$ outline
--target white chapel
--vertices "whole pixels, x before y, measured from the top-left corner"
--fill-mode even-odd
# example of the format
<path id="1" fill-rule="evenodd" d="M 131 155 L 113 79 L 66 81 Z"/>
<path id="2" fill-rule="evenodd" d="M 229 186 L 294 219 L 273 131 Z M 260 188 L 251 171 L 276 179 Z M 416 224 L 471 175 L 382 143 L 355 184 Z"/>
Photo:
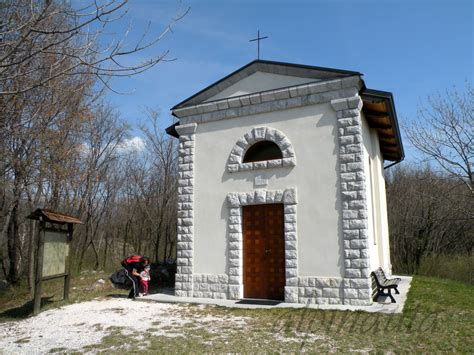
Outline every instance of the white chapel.
<path id="1" fill-rule="evenodd" d="M 360 72 L 260 60 L 255 60 L 176 105 L 171 110 L 178 121 L 167 129 L 167 133 L 179 139 L 179 166 L 177 268 L 175 291 L 176 296 L 233 299 L 266 299 L 298 303 L 368 305 L 372 303 L 370 272 L 380 267 L 390 272 L 389 236 L 383 168 L 403 160 L 404 155 L 392 93 L 367 88 Z"/>

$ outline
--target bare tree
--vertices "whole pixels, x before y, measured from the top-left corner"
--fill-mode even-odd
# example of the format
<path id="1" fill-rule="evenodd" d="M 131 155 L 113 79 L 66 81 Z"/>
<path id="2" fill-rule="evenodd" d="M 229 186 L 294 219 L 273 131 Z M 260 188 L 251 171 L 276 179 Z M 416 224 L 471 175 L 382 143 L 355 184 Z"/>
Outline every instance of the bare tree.
<path id="1" fill-rule="evenodd" d="M 145 148 L 140 157 L 131 156 L 126 160 L 124 168 L 127 172 L 127 177 L 124 188 L 123 196 L 127 196 L 124 207 L 127 211 L 127 231 L 134 230 L 134 232 L 125 234 L 123 255 L 127 249 L 125 243 L 135 252 L 142 250 L 147 253 L 156 261 L 166 260 L 174 257 L 176 242 L 176 233 L 177 175 L 176 145 L 173 139 L 166 135 L 159 125 L 158 112 L 148 108 L 147 113 L 149 120 L 140 127 L 144 137 Z"/>
<path id="2" fill-rule="evenodd" d="M 149 55 L 159 41 L 186 12 L 177 15 L 162 32 L 149 35 L 147 29 L 137 41 L 127 43 L 131 27 L 120 37 L 115 36 L 104 49 L 111 23 L 125 20 L 127 0 L 90 0 L 74 7 L 64 0 L 0 0 L 0 120 L 0 262 L 5 278 L 13 284 L 18 282 L 25 260 L 33 255 L 34 235 L 32 225 L 25 223 L 25 214 L 38 205 L 59 208 L 67 212 L 86 215 L 87 224 L 81 240 L 84 250 L 79 253 L 81 261 L 86 251 L 92 249 L 98 266 L 98 246 L 102 233 L 101 226 L 110 214 L 115 189 L 107 178 L 115 162 L 115 148 L 127 130 L 116 121 L 119 132 L 100 125 L 106 122 L 100 118 L 107 114 L 101 109 L 102 91 L 109 87 L 111 77 L 128 77 L 142 72 L 169 58 L 167 50 Z M 130 65 L 130 57 L 137 53 L 149 59 Z M 79 154 L 84 142 L 90 144 L 87 156 Z"/>
<path id="3" fill-rule="evenodd" d="M 78 208 L 78 212 L 85 224 L 85 229 L 82 236 L 82 242 L 79 246 L 78 253 L 78 258 L 79 268 L 81 268 L 88 248 L 92 248 L 95 260 L 95 267 L 99 266 L 99 257 L 96 245 L 96 238 L 99 232 L 99 226 L 102 221 L 107 209 L 113 198 L 113 191 L 106 186 L 118 158 L 118 148 L 127 134 L 127 129 L 123 122 L 120 121 L 113 109 L 107 106 L 101 105 L 97 109 L 93 118 L 91 118 L 83 128 L 84 140 L 84 155 L 83 180 L 80 186 L 82 192 Z"/>
<path id="4" fill-rule="evenodd" d="M 417 118 L 405 130 L 410 142 L 422 155 L 422 165 L 391 169 L 387 174 L 388 213 L 390 226 L 392 259 L 398 272 L 412 273 L 417 272 L 423 260 L 433 256 L 445 254 L 456 255 L 471 255 L 473 246 L 474 216 L 473 212 L 474 182 L 473 170 L 474 158 L 474 91 L 470 85 L 466 83 L 466 89 L 463 93 L 455 89 L 428 98 L 427 103 L 419 109 Z"/>
<path id="5" fill-rule="evenodd" d="M 126 64 L 125 60 L 129 55 L 145 52 L 153 47 L 171 30 L 171 26 L 188 12 L 178 9 L 178 13 L 160 34 L 150 35 L 147 29 L 139 39 L 130 45 L 126 42 L 131 31 L 129 26 L 122 36 L 111 41 L 106 48 L 101 48 L 100 43 L 106 40 L 106 30 L 111 23 L 123 20 L 127 12 L 126 6 L 129 0 L 108 0 L 84 2 L 80 3 L 81 8 L 74 8 L 66 2 L 49 0 L 42 1 L 32 0 L 5 0 L 0 3 L 0 95 L 12 95 L 26 92 L 37 87 L 48 85 L 54 79 L 72 75 L 92 75 L 107 86 L 111 76 L 120 77 L 129 77 L 146 71 L 160 62 L 169 60 L 167 50 L 134 64 Z M 14 87 L 9 84 L 15 82 Z"/>
<path id="6" fill-rule="evenodd" d="M 444 176 L 433 171 L 428 167 L 424 168 L 405 166 L 392 168 L 387 173 L 387 203 L 391 241 L 390 245 L 392 261 L 397 273 L 412 273 L 416 272 L 423 258 L 431 255 L 450 254 L 469 255 L 474 245 L 474 219 L 472 213 L 472 194 L 460 184 L 457 179 Z"/>
<path id="7" fill-rule="evenodd" d="M 44 191 L 48 186 L 52 186 L 52 182 L 45 184 L 47 160 L 47 156 L 60 156 L 64 149 L 53 150 L 65 145 L 56 142 L 63 130 L 68 137 L 83 107 L 85 97 L 82 90 L 86 85 L 80 77 L 69 77 L 68 79 L 48 88 L 35 89 L 23 94 L 0 97 L 2 107 L 0 127 L 1 169 L 2 182 L 0 188 L 5 199 L 0 212 L 0 223 L 1 227 L 0 246 L 6 253 L 2 259 L 4 269 L 10 282 L 15 283 L 21 270 L 19 259 L 23 248 L 22 241 L 24 237 L 21 230 L 24 219 L 21 202 L 27 200 L 35 204 L 44 196 Z"/>
<path id="8" fill-rule="evenodd" d="M 447 91 L 445 95 L 437 95 L 428 99 L 428 104 L 419 110 L 418 117 L 406 130 L 409 141 L 423 154 L 426 159 L 435 161 L 448 175 L 457 179 L 464 184 L 470 191 L 474 195 L 474 95 L 474 89 L 466 83 L 466 91 L 461 93 L 457 90 Z"/>
<path id="9" fill-rule="evenodd" d="M 158 260 L 160 249 L 160 243 L 164 241 L 163 250 L 163 260 L 172 258 L 172 253 L 176 245 L 176 233 L 173 220 L 176 220 L 177 214 L 176 208 L 177 202 L 176 198 L 177 188 L 177 167 L 176 146 L 175 141 L 171 138 L 160 128 L 158 122 L 159 114 L 157 110 L 147 109 L 149 119 L 150 127 L 142 125 L 141 129 L 144 134 L 151 163 L 150 172 L 154 179 L 152 184 L 154 195 L 157 225 L 156 234 L 151 240 L 154 245 L 154 253 Z"/>

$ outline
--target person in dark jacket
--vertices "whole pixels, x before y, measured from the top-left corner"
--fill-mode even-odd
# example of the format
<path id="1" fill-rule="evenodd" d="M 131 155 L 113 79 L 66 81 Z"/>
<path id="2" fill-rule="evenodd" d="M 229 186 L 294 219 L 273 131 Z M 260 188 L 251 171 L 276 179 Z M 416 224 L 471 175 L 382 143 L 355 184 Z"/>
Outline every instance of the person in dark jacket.
<path id="1" fill-rule="evenodd" d="M 150 265 L 150 261 L 148 257 L 142 256 L 134 255 L 128 257 L 124 259 L 121 263 L 126 272 L 127 277 L 132 281 L 132 288 L 127 298 L 135 299 L 134 298 L 139 296 L 140 273 L 144 270 L 146 266 Z"/>

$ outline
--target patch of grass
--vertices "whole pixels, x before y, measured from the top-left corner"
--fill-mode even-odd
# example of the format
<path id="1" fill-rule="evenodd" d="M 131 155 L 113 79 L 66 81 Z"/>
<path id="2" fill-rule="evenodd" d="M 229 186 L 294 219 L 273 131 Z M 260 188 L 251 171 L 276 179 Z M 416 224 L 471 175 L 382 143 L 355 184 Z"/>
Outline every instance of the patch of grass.
<path id="1" fill-rule="evenodd" d="M 419 275 L 449 279 L 469 283 L 474 286 L 474 259 L 472 255 L 430 255 L 422 258 L 417 273 Z"/>
<path id="2" fill-rule="evenodd" d="M 49 353 L 58 353 L 63 352 L 63 353 L 67 352 L 68 349 L 63 347 L 59 347 L 57 348 L 53 348 L 49 350 Z"/>
<path id="3" fill-rule="evenodd" d="M 109 335 L 105 336 L 102 340 L 102 342 L 98 344 L 85 346 L 82 350 L 95 353 L 103 351 L 106 353 L 116 352 L 114 353 L 123 353 L 123 350 L 127 349 L 132 344 L 136 344 L 135 336 L 131 335 L 124 335 L 120 329 L 113 329 Z M 131 346 L 134 347 L 134 345 Z"/>
<path id="4" fill-rule="evenodd" d="M 18 339 L 18 340 L 14 342 L 20 344 L 23 343 L 28 343 L 32 340 L 31 339 L 30 337 L 24 337 L 26 338 L 24 338 Z"/>

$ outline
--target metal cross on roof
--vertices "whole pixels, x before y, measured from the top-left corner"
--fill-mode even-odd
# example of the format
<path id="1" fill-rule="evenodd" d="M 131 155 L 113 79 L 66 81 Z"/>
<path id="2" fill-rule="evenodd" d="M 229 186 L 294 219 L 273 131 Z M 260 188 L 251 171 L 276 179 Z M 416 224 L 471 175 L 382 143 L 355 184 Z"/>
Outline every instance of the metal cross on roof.
<path id="1" fill-rule="evenodd" d="M 268 36 L 260 37 L 260 34 L 258 29 L 257 34 L 257 38 L 249 40 L 249 42 L 257 41 L 257 59 L 259 59 L 260 55 L 260 40 L 262 40 L 268 38 Z"/>

